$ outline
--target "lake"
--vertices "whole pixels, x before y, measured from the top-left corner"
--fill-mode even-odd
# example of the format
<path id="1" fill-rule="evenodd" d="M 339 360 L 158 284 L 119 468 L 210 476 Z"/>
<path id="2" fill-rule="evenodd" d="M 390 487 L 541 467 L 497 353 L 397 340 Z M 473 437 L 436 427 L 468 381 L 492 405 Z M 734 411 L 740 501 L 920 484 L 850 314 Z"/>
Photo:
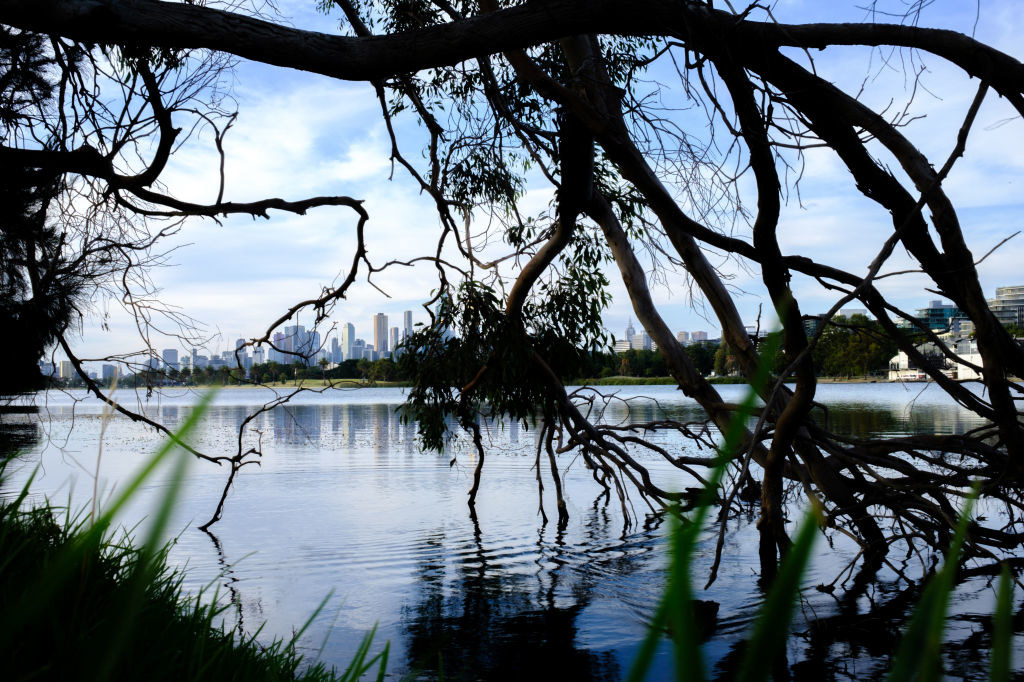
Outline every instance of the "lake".
<path id="1" fill-rule="evenodd" d="M 251 632 L 264 625 L 260 638 L 291 637 L 326 597 L 330 599 L 299 641 L 303 654 L 343 668 L 363 636 L 376 625 L 375 651 L 391 641 L 391 672 L 435 676 L 440 656 L 447 679 L 619 679 L 628 670 L 665 581 L 664 525 L 634 496 L 633 507 L 642 523 L 627 527 L 618 504 L 598 501 L 600 491 L 581 461 L 560 456 L 570 520 L 564 531 L 556 528 L 553 487 L 545 464 L 544 504 L 552 523 L 541 524 L 534 462 L 536 429 L 523 424 L 490 425 L 483 434 L 488 450 L 474 521 L 466 505 L 476 455 L 462 437 L 440 454 L 419 452 L 414 425 L 402 423 L 395 411 L 404 398 L 402 388 L 362 388 L 303 395 L 258 417 L 246 439 L 262 441 L 262 465 L 243 468 L 227 501 L 224 518 L 207 534 L 195 529 L 213 514 L 227 471 L 204 462 L 193 462 L 174 516 L 170 563 L 184 571 L 187 590 L 216 589 L 231 605 L 224 618 Z M 787 654 L 795 671 L 809 678 L 870 679 L 885 669 L 882 655 L 900 627 L 912 592 L 884 575 L 857 605 L 859 633 L 820 634 L 836 627 L 839 600 L 812 587 L 834 581 L 856 554 L 841 538 L 831 547 L 819 539 Z M 92 500 L 103 419 L 101 403 L 78 392 L 37 394 L 39 439 L 14 461 L 0 492 L 11 495 L 38 466 L 30 497 L 87 510 Z M 834 430 L 851 434 L 961 433 L 982 423 L 932 386 L 924 384 L 823 384 L 817 398 L 829 407 Z M 703 650 L 713 671 L 726 670 L 761 598 L 757 585 L 756 506 L 731 523 L 719 578 L 709 590 L 700 590 L 714 551 L 714 534 L 708 531 L 696 561 L 698 598 L 720 602 L 719 624 Z M 984 577 L 965 582 L 954 594 L 948 652 L 952 674 L 983 679 L 979 635 L 992 610 L 994 588 Z M 137 469 L 162 440 L 152 429 L 117 416 L 106 423 L 95 489 L 102 501 Z M 233 454 L 238 424 L 268 397 L 268 391 L 237 388 L 220 391 L 194 439 L 200 451 Z M 698 419 L 697 405 L 669 386 L 604 387 L 631 402 L 611 401 L 605 420 Z M 121 391 L 117 399 L 170 426 L 181 422 L 198 398 L 196 392 L 169 388 L 149 398 Z M 163 484 L 158 476 L 120 517 L 127 526 L 143 524 Z M 649 458 L 651 472 L 663 487 L 680 489 L 695 483 L 669 464 Z M 670 651 L 662 642 L 652 680 L 669 676 Z M 718 386 L 725 400 L 738 401 L 746 387 Z M 868 601 L 896 604 L 884 617 L 870 611 Z M 676 437 L 656 435 L 666 448 L 693 447 Z M 31 418 L 6 416 L 8 424 Z"/>

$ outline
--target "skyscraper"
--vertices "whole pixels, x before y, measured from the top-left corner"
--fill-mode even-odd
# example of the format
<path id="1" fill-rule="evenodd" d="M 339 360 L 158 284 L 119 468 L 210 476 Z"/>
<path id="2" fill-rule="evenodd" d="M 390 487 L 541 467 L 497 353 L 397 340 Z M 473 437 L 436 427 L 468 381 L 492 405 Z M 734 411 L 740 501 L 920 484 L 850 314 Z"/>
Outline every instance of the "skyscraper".
<path id="1" fill-rule="evenodd" d="M 381 312 L 373 316 L 373 346 L 377 353 L 388 350 L 388 319 L 386 315 Z"/>
<path id="2" fill-rule="evenodd" d="M 390 330 L 390 349 L 392 354 L 399 345 L 399 327 L 392 327 Z"/>
<path id="3" fill-rule="evenodd" d="M 164 349 L 162 352 L 162 358 L 165 368 L 169 370 L 179 370 L 178 349 Z"/>
<path id="4" fill-rule="evenodd" d="M 412 310 L 408 310 L 403 312 L 403 332 L 402 339 L 403 341 L 407 338 L 412 334 Z"/>
<path id="5" fill-rule="evenodd" d="M 344 361 L 353 358 L 353 345 L 355 341 L 355 331 L 354 326 L 350 323 L 344 323 L 341 328 L 341 339 L 340 344 L 342 356 L 340 360 Z"/>

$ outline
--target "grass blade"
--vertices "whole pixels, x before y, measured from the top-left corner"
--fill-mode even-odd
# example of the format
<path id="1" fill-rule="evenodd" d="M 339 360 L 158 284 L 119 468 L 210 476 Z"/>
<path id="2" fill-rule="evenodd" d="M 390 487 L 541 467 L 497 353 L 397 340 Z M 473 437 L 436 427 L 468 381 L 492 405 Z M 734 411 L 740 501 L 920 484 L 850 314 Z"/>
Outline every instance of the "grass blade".
<path id="1" fill-rule="evenodd" d="M 770 374 L 770 363 L 763 360 L 751 380 L 751 385 L 726 428 L 715 464 L 699 497 L 692 519 L 687 523 L 683 522 L 678 506 L 674 505 L 667 510 L 670 517 L 670 554 L 667 585 L 629 672 L 626 682 L 638 682 L 647 676 L 660 638 L 666 629 L 672 634 L 676 676 L 677 680 L 699 682 L 706 678 L 698 631 L 693 610 L 693 593 L 690 581 L 692 557 L 709 511 L 717 496 L 719 486 L 729 465 L 743 440 L 748 420 L 752 413 L 760 391 L 767 385 Z M 779 333 L 773 333 L 766 339 L 762 358 L 774 358 L 779 342 Z"/>
<path id="2" fill-rule="evenodd" d="M 889 682 L 903 682 L 915 679 L 924 681 L 937 680 L 942 676 L 941 647 L 949 598 L 972 510 L 980 489 L 975 483 L 960 515 L 952 542 L 942 567 L 929 581 L 913 614 L 893 662 L 892 669 L 888 678 Z"/>
<path id="3" fill-rule="evenodd" d="M 818 516 L 813 509 L 808 512 L 797 533 L 795 540 L 782 564 L 765 601 L 760 609 L 751 638 L 747 646 L 738 678 L 739 682 L 752 682 L 765 679 L 771 672 L 788 638 L 789 626 L 798 596 L 801 580 L 810 558 L 811 550 L 817 535 L 819 521 Z"/>
<path id="4" fill-rule="evenodd" d="M 998 588 L 996 609 L 993 626 L 993 639 L 989 678 L 991 682 L 1004 682 L 1010 679 L 1010 672 L 1012 668 L 1012 613 L 1014 585 L 1008 567 L 1003 564 Z"/>

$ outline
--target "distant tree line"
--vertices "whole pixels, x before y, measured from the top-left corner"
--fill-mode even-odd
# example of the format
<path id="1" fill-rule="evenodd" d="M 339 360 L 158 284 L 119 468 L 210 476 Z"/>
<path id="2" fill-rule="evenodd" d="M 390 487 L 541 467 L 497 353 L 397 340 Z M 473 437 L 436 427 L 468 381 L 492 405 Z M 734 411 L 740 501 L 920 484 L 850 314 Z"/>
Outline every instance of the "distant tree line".
<path id="1" fill-rule="evenodd" d="M 144 371 L 119 380 L 121 386 L 140 387 L 168 384 L 199 385 L 240 385 L 248 383 L 271 383 L 284 381 L 347 380 L 398 382 L 413 380 L 406 367 L 390 358 L 373 361 L 364 358 L 346 360 L 331 367 L 325 362 L 311 366 L 273 362 L 255 364 L 246 375 L 237 367 L 224 366 L 195 369 Z M 889 361 L 898 351 L 897 344 L 880 331 L 876 322 L 860 314 L 850 317 L 834 317 L 826 327 L 812 355 L 815 369 L 819 376 L 840 377 L 863 376 L 882 373 L 887 370 Z M 669 371 L 661 351 L 632 349 L 623 353 L 596 352 L 583 356 L 582 361 L 568 374 L 561 378 L 573 384 L 585 379 L 598 379 L 618 376 L 644 378 L 669 376 Z M 689 345 L 684 348 L 697 371 L 704 375 L 730 376 L 738 371 L 736 358 L 727 343 L 709 341 Z M 775 372 L 781 372 L 791 363 L 781 348 L 774 361 Z M 82 385 L 80 379 L 69 386 Z"/>

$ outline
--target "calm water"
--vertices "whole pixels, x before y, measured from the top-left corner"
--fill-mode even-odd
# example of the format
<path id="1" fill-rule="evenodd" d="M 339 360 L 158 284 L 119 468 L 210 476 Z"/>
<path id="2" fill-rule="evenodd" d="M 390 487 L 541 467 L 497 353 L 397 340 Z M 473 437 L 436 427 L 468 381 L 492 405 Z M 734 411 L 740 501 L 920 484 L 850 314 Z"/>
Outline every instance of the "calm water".
<path id="1" fill-rule="evenodd" d="M 184 568 L 189 591 L 213 585 L 232 606 L 226 617 L 251 632 L 265 623 L 264 636 L 290 636 L 329 594 L 329 602 L 300 641 L 307 655 L 344 667 L 362 636 L 376 624 L 378 645 L 391 641 L 392 672 L 418 670 L 423 677 L 433 676 L 440 653 L 448 679 L 619 679 L 628 668 L 664 583 L 663 529 L 655 520 L 625 529 L 620 509 L 595 502 L 599 490 L 579 460 L 561 458 L 571 519 L 565 531 L 541 524 L 534 470 L 535 430 L 521 425 L 492 426 L 486 435 L 489 449 L 474 523 L 465 504 L 476 456 L 461 439 L 440 455 L 419 452 L 413 426 L 401 423 L 394 411 L 403 398 L 401 389 L 362 389 L 303 396 L 260 417 L 245 438 L 263 446 L 262 466 L 243 469 L 212 536 L 194 529 L 212 514 L 227 472 L 206 463 L 194 462 L 175 519 L 171 563 Z M 3 491 L 17 490 L 35 467 L 40 467 L 31 495 L 82 509 L 92 501 L 103 410 L 98 401 L 52 392 L 38 396 L 41 441 L 17 460 Z M 854 434 L 957 433 L 980 424 L 936 389 L 888 384 L 821 385 L 818 398 L 829 406 L 834 429 Z M 842 679 L 866 679 L 879 672 L 880 637 L 823 636 L 836 622 L 840 607 L 834 598 L 809 588 L 803 600 L 788 656 L 809 679 L 827 673 Z M 704 648 L 710 664 L 724 668 L 758 604 L 756 538 L 751 515 L 732 524 L 718 581 L 699 597 L 721 603 L 719 627 Z M 152 429 L 115 417 L 103 435 L 97 487 L 102 500 L 134 471 L 161 440 Z M 992 587 L 980 578 L 959 588 L 953 610 L 950 655 L 955 674 L 982 676 L 976 654 L 981 623 L 991 613 Z M 222 390 L 200 429 L 198 447 L 210 453 L 234 452 L 237 426 L 268 394 L 247 388 Z M 651 396 L 649 400 L 610 404 L 606 420 L 697 419 L 697 407 L 669 386 L 615 387 L 621 397 Z M 865 613 L 855 626 L 873 634 L 896 633 L 905 612 L 899 586 L 881 581 L 868 595 L 877 601 L 893 600 L 889 614 Z M 140 403 L 133 393 L 118 398 L 169 425 L 183 420 L 197 396 L 174 389 Z M 819 554 L 806 579 L 807 586 L 831 582 L 855 554 L 847 545 L 819 543 Z M 162 484 L 155 479 L 121 520 L 131 526 L 143 521 Z M 655 478 L 671 489 L 693 484 L 681 471 L 650 459 Z M 698 575 L 710 565 L 715 540 L 709 533 L 696 564 Z M 552 484 L 545 464 L 545 503 L 549 518 L 556 518 Z M 656 679 L 672 669 L 667 647 L 658 652 Z M 720 386 L 726 400 L 738 399 L 744 387 Z M 661 435 L 661 443 L 678 451 L 686 443 Z M 643 521 L 643 502 L 637 497 L 634 508 Z"/>

